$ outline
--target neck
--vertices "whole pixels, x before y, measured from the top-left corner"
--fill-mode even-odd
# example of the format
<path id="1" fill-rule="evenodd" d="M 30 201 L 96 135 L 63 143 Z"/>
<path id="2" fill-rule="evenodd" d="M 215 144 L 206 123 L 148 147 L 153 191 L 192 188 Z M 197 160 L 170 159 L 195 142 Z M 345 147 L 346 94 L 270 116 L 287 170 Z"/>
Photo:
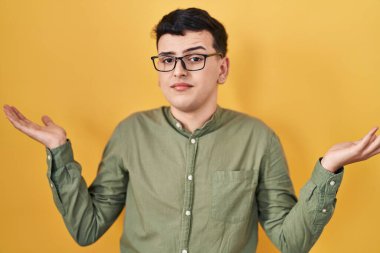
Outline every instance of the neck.
<path id="1" fill-rule="evenodd" d="M 217 106 L 215 103 L 213 106 L 210 106 L 206 108 L 199 109 L 194 111 L 188 112 L 181 111 L 176 108 L 172 106 L 171 107 L 171 112 L 175 118 L 181 122 L 184 128 L 191 132 L 192 133 L 197 129 L 201 128 L 212 116 L 215 113 Z"/>

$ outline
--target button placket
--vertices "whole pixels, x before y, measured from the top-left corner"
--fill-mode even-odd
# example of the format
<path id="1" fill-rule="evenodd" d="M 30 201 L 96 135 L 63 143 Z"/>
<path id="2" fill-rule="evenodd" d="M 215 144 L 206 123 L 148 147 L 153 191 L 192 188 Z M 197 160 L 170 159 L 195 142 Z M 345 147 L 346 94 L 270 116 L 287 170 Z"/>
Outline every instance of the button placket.
<path id="1" fill-rule="evenodd" d="M 198 141 L 196 137 L 190 136 L 187 143 L 187 152 L 186 169 L 185 186 L 185 190 L 183 212 L 181 229 L 180 240 L 180 248 L 183 248 L 182 252 L 188 252 L 189 244 L 190 233 L 192 218 L 193 194 L 194 190 L 193 177 L 194 170 L 197 153 Z"/>

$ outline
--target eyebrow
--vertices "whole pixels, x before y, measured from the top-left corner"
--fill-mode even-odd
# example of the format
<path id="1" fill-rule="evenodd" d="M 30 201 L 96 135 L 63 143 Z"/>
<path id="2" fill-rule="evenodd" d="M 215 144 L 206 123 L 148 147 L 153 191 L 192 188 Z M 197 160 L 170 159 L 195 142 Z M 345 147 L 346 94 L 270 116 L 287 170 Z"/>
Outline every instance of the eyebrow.
<path id="1" fill-rule="evenodd" d="M 202 46 L 198 46 L 190 48 L 189 48 L 183 51 L 183 53 L 185 53 L 196 50 L 201 49 L 206 50 L 206 48 Z M 173 55 L 176 53 L 172 51 L 168 51 L 170 52 L 162 52 L 158 54 L 160 55 Z"/>

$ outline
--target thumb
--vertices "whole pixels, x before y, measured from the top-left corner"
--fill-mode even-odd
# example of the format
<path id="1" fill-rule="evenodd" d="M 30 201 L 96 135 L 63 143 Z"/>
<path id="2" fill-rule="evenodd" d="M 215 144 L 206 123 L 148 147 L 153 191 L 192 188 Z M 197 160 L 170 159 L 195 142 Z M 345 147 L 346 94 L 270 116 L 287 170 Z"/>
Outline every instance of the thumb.
<path id="1" fill-rule="evenodd" d="M 54 123 L 53 121 L 49 116 L 45 115 L 41 117 L 41 119 L 45 126 L 53 125 Z"/>

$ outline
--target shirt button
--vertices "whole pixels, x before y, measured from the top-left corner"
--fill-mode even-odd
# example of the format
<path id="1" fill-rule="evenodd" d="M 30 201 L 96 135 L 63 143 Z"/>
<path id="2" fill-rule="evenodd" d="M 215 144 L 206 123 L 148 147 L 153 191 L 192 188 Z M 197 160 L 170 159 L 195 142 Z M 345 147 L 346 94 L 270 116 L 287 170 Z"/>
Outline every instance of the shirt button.
<path id="1" fill-rule="evenodd" d="M 330 185 L 333 186 L 335 185 L 335 181 L 330 181 Z"/>
<path id="2" fill-rule="evenodd" d="M 51 188 L 55 187 L 54 186 L 52 182 L 50 184 Z"/>
<path id="3" fill-rule="evenodd" d="M 192 178 L 192 175 L 188 175 L 188 180 L 192 180 L 193 176 Z"/>
<path id="4" fill-rule="evenodd" d="M 188 251 L 184 249 L 183 251 L 182 249 L 182 253 L 188 253 Z"/>
<path id="5" fill-rule="evenodd" d="M 51 160 L 51 156 L 49 154 L 47 157 L 48 160 Z"/>
<path id="6" fill-rule="evenodd" d="M 177 122 L 176 125 L 177 128 L 181 129 L 182 127 L 181 123 Z"/>
<path id="7" fill-rule="evenodd" d="M 191 139 L 191 143 L 194 144 L 196 143 L 196 140 L 195 139 Z"/>
<path id="8" fill-rule="evenodd" d="M 322 209 L 322 212 L 325 213 L 327 212 L 327 209 Z"/>
<path id="9" fill-rule="evenodd" d="M 188 210 L 185 212 L 186 216 L 190 216 L 191 215 L 191 211 Z"/>

